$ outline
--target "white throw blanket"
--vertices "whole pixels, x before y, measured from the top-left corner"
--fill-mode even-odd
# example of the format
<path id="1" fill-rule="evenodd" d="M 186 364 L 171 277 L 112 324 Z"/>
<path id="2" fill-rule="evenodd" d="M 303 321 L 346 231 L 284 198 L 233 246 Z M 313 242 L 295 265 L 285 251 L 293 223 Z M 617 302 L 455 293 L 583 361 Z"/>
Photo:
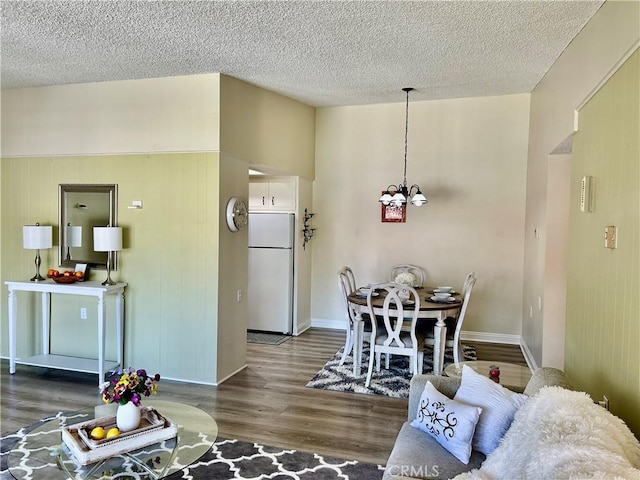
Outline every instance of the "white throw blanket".
<path id="1" fill-rule="evenodd" d="M 481 468 L 455 477 L 455 480 L 574 479 L 640 479 L 640 444 L 623 421 L 592 401 L 586 393 L 567 390 L 559 387 L 545 387 L 534 397 L 530 398 L 518 412 L 510 428 L 495 451 L 487 457 Z"/>

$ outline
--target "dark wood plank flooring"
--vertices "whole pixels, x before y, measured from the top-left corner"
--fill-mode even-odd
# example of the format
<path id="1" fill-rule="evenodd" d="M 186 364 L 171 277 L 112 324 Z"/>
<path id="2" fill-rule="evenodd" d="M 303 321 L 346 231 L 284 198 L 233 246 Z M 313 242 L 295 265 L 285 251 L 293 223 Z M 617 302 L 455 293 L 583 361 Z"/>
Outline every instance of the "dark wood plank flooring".
<path id="1" fill-rule="evenodd" d="M 196 406 L 210 413 L 218 423 L 220 436 L 381 464 L 385 464 L 399 429 L 406 418 L 407 400 L 368 395 L 334 392 L 306 388 L 305 385 L 344 343 L 344 333 L 332 330 L 312 329 L 278 346 L 248 344 L 247 353 L 248 367 L 216 388 L 207 386 L 164 380 L 159 383 L 158 399 L 174 400 Z M 14 431 L 52 413 L 87 408 L 99 403 L 96 376 L 28 367 L 19 365 L 15 375 L 8 375 L 8 362 L 4 359 L 1 363 L 0 402 L 2 424 L 0 428 L 3 433 Z M 466 342 L 476 346 L 479 360 L 499 360 L 526 365 L 519 346 Z"/>

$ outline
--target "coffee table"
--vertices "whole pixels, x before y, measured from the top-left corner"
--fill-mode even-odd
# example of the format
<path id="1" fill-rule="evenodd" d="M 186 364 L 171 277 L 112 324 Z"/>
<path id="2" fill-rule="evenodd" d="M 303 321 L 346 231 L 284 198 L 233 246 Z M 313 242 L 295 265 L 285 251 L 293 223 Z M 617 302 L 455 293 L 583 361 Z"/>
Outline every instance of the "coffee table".
<path id="1" fill-rule="evenodd" d="M 199 408 L 176 402 L 149 399 L 144 405 L 155 409 L 178 426 L 178 436 L 146 447 L 85 466 L 78 465 L 61 439 L 61 427 L 75 424 L 110 414 L 106 407 L 116 407 L 102 405 L 92 409 L 56 416 L 31 431 L 16 443 L 8 454 L 7 462 L 9 471 L 15 479 L 44 478 L 51 480 L 65 479 L 82 480 L 96 478 L 121 478 L 128 472 L 135 472 L 134 478 L 144 478 L 161 479 L 195 462 L 209 450 L 215 441 L 218 433 L 217 424 L 211 416 Z"/>
<path id="2" fill-rule="evenodd" d="M 483 375 L 489 376 L 489 370 L 492 365 L 496 365 L 500 367 L 500 384 L 512 390 L 521 392 L 526 386 L 532 374 L 531 370 L 527 367 L 510 363 L 498 361 L 466 361 L 462 362 L 450 364 L 444 369 L 444 373 L 448 376 L 461 378 L 462 374 L 463 364 L 472 368 L 477 372 Z"/>

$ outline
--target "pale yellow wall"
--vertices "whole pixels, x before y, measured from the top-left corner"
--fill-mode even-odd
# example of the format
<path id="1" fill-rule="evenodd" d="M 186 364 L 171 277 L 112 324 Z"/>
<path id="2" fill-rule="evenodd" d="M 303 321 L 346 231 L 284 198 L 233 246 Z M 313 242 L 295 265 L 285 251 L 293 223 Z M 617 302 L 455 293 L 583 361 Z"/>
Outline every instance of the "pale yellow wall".
<path id="1" fill-rule="evenodd" d="M 218 151 L 218 108 L 219 74 L 200 75 L 67 85 L 2 91 L 2 156 L 76 155 L 145 153 L 152 152 Z"/>
<path id="2" fill-rule="evenodd" d="M 408 206 L 406 224 L 381 223 L 379 198 L 383 189 L 402 180 L 404 133 L 404 103 L 364 106 L 321 108 L 317 112 L 316 167 L 313 200 L 318 237 L 313 240 L 313 279 L 312 314 L 315 322 L 340 321 L 343 317 L 336 284 L 336 271 L 345 264 L 354 269 L 358 283 L 387 281 L 389 267 L 398 263 L 415 263 L 427 269 L 428 283 L 453 285 L 460 288 L 467 273 L 476 271 L 478 279 L 463 330 L 501 335 L 517 343 L 521 329 L 522 271 L 529 94 L 507 96 L 410 103 L 408 146 L 408 182 L 420 184 L 430 203 L 421 207 Z"/>
<path id="3" fill-rule="evenodd" d="M 544 317 L 548 319 L 543 333 L 544 335 L 542 344 L 545 361 L 545 366 L 564 369 L 564 351 L 566 307 L 566 272 L 568 244 L 571 159 L 571 154 L 558 154 L 549 156 L 548 173 L 546 242 L 547 240 L 544 293 L 544 302 L 540 301 L 534 308 L 538 311 L 542 308 Z"/>
<path id="4" fill-rule="evenodd" d="M 119 190 L 118 219 L 124 230 L 124 249 L 118 259 L 118 269 L 112 278 L 127 282 L 125 320 L 125 360 L 127 364 L 160 372 L 164 377 L 211 383 L 216 381 L 217 362 L 215 345 L 217 340 L 219 230 L 218 193 L 219 178 L 218 153 L 195 154 L 53 157 L 2 159 L 1 265 L 3 281 L 28 279 L 33 273 L 33 251 L 22 250 L 21 225 L 36 222 L 56 225 L 58 220 L 57 192 L 59 183 L 117 183 Z M 95 308 L 84 299 L 59 298 L 53 297 L 53 353 L 94 356 L 97 350 L 95 323 L 91 321 Z M 20 306 L 18 355 L 27 355 L 40 348 L 39 323 L 32 318 L 40 314 L 34 294 L 21 294 Z M 6 287 L 3 283 L 0 314 L 2 356 L 8 356 Z M 57 248 L 43 252 L 43 269 L 58 266 Z M 126 209 L 132 200 L 143 200 L 144 208 L 140 210 Z M 79 306 L 88 306 L 89 320 L 79 320 Z M 104 270 L 92 271 L 91 279 L 103 279 L 106 274 Z M 108 342 L 113 340 L 113 315 L 111 310 Z"/>
<path id="5" fill-rule="evenodd" d="M 312 197 L 313 185 L 311 181 L 301 177 L 298 180 L 298 197 L 296 217 L 295 259 L 296 267 L 296 276 L 295 280 L 296 290 L 296 296 L 294 302 L 294 334 L 299 334 L 311 326 L 311 305 L 312 253 L 315 239 L 313 239 L 303 247 L 303 239 L 302 232 L 305 209 L 310 213 L 314 212 L 312 204 Z M 315 216 L 309 222 L 311 228 L 315 226 Z"/>
<path id="6" fill-rule="evenodd" d="M 545 283 L 550 278 L 546 271 L 547 219 L 547 186 L 549 154 L 565 139 L 572 134 L 574 125 L 574 112 L 602 82 L 637 45 L 640 40 L 640 2 L 607 1 L 566 49 L 532 92 L 527 175 L 527 193 L 525 251 L 524 299 L 522 304 L 523 334 L 526 349 L 539 367 L 556 359 L 557 353 L 543 347 L 544 329 L 555 327 L 547 323 L 556 321 L 552 318 L 545 318 L 542 311 L 536 308 L 539 295 L 544 305 Z M 538 241 L 532 234 L 535 228 L 539 229 L 541 237 Z M 531 306 L 534 313 L 532 318 L 528 318 Z"/>
<path id="7" fill-rule="evenodd" d="M 595 400 L 605 394 L 610 400 L 611 411 L 622 418 L 640 438 L 640 243 L 640 50 L 636 52 L 580 111 L 579 129 L 574 138 L 571 186 L 569 255 L 568 260 L 567 333 L 565 369 L 575 386 L 590 393 Z M 594 212 L 582 214 L 579 209 L 579 193 L 581 178 L 586 175 L 594 177 Z M 619 229 L 617 249 L 604 249 L 604 228 L 613 224 Z"/>
<path id="8" fill-rule="evenodd" d="M 247 302 L 248 262 L 248 228 L 233 233 L 226 225 L 226 211 L 227 203 L 231 197 L 241 197 L 246 203 L 248 196 L 248 163 L 221 153 L 221 178 L 228 179 L 220 185 L 219 200 L 217 210 L 220 220 L 218 286 L 218 310 L 219 324 L 217 342 L 218 360 L 218 384 L 246 365 L 246 335 L 248 311 Z M 241 290 L 241 302 L 237 301 L 237 291 Z M 214 203 L 210 202 L 210 208 L 215 208 Z"/>
<path id="9" fill-rule="evenodd" d="M 220 75 L 220 115 L 221 119 L 220 150 L 255 166 L 265 167 L 273 173 L 305 177 L 312 180 L 314 176 L 314 138 L 315 112 L 314 108 L 291 99 L 225 75 Z"/>

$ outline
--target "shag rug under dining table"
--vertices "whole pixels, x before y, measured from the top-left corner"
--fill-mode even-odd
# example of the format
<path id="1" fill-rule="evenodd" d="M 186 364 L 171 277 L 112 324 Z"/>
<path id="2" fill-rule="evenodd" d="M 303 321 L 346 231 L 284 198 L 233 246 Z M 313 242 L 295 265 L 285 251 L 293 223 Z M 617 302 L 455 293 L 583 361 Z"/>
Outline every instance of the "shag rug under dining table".
<path id="1" fill-rule="evenodd" d="M 339 364 L 344 347 L 342 347 L 306 385 L 306 387 L 313 388 L 374 395 L 382 395 L 398 398 L 408 398 L 410 381 L 412 376 L 409 370 L 409 361 L 407 356 L 392 355 L 389 369 L 384 369 L 384 359 L 379 374 L 375 370 L 375 364 L 370 386 L 366 388 L 365 384 L 369 360 L 369 344 L 364 344 L 363 349 L 361 375 L 356 377 L 353 373 L 353 358 L 351 354 L 347 356 L 343 365 Z M 433 352 L 431 347 L 426 346 L 424 352 L 423 374 L 433 373 Z M 477 360 L 476 349 L 471 346 L 463 345 L 464 361 L 471 361 Z M 445 352 L 444 365 L 454 362 L 452 348 L 446 347 Z"/>

